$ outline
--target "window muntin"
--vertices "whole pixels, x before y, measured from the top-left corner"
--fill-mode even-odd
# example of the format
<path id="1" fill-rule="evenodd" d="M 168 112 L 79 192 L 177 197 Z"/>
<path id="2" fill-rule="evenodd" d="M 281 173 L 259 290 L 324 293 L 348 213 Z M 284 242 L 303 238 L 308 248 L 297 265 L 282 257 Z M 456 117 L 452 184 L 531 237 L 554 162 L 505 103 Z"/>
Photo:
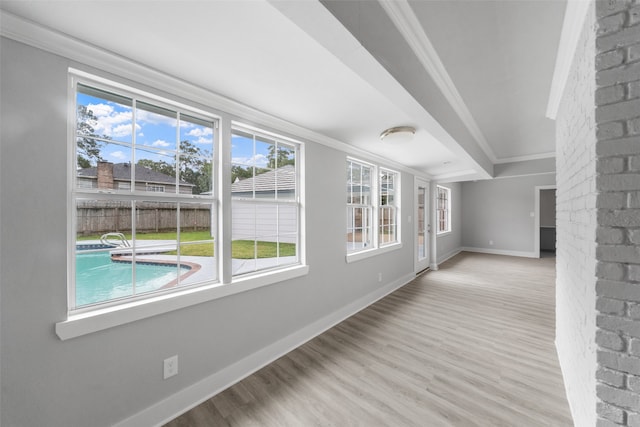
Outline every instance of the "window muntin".
<path id="1" fill-rule="evenodd" d="M 348 255 L 399 243 L 398 220 L 400 177 L 399 173 L 354 159 L 347 158 L 347 239 L 346 246 Z"/>
<path id="2" fill-rule="evenodd" d="M 436 210 L 437 220 L 437 234 L 445 233 L 451 231 L 451 223 L 450 219 L 451 211 L 450 189 L 442 186 L 437 186 L 437 206 Z"/>
<path id="3" fill-rule="evenodd" d="M 396 190 L 399 178 L 399 174 L 381 167 L 379 175 L 379 230 L 379 244 L 382 246 L 397 242 L 397 203 Z"/>
<path id="4" fill-rule="evenodd" d="M 72 194 L 75 249 L 69 296 L 69 310 L 85 309 L 97 305 L 108 305 L 154 293 L 175 291 L 182 286 L 215 281 L 217 276 L 214 252 L 217 217 L 215 209 L 213 160 L 215 119 L 195 117 L 193 113 L 184 114 L 184 110 L 121 94 L 90 83 L 75 83 L 76 106 L 75 139 L 75 179 Z M 203 200 L 194 201 L 194 195 Z"/>
<path id="5" fill-rule="evenodd" d="M 374 200 L 371 196 L 373 188 L 372 181 L 374 167 L 370 165 L 354 160 L 347 159 L 347 253 L 351 253 L 369 249 L 373 246 L 373 218 L 374 208 L 373 204 Z"/>
<path id="6" fill-rule="evenodd" d="M 265 135 L 260 132 L 237 127 L 232 130 L 231 168 L 232 228 L 232 272 L 234 276 L 296 264 L 300 263 L 299 244 L 300 207 L 297 196 L 298 184 L 297 159 L 298 145 L 276 136 Z"/>

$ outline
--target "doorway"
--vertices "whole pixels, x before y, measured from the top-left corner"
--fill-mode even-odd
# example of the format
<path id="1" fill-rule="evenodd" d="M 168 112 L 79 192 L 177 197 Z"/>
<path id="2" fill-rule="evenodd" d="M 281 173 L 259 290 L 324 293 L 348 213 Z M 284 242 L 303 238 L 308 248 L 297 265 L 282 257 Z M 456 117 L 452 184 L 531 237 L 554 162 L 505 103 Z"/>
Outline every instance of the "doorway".
<path id="1" fill-rule="evenodd" d="M 416 177 L 415 180 L 415 255 L 414 269 L 416 274 L 425 270 L 429 267 L 429 249 L 430 241 L 429 212 L 429 186 L 428 182 Z"/>
<path id="2" fill-rule="evenodd" d="M 543 257 L 551 257 L 555 256 L 556 246 L 556 186 L 537 186 L 535 189 L 535 201 L 534 242 L 534 256 L 538 258 Z"/>

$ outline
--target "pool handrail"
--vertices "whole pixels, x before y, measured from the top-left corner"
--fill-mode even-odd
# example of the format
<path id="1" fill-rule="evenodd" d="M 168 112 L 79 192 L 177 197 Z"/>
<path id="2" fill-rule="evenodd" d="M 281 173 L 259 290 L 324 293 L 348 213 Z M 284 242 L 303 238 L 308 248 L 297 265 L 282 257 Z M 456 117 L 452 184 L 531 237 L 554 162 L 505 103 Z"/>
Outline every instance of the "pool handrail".
<path id="1" fill-rule="evenodd" d="M 115 232 L 110 232 L 102 235 L 100 239 L 101 243 L 105 245 L 117 247 L 121 248 L 122 247 L 132 247 L 128 241 L 123 233 Z M 110 238 L 118 239 L 120 243 L 116 243 L 110 240 Z"/>

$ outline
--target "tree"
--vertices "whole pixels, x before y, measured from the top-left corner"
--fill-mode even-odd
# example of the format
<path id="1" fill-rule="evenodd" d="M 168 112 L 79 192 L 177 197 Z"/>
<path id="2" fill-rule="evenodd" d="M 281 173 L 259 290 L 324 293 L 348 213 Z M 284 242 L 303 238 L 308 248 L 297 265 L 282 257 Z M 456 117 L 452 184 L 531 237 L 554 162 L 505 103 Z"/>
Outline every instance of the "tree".
<path id="1" fill-rule="evenodd" d="M 148 159 L 141 159 L 136 164 L 172 177 L 176 177 L 176 162 L 179 166 L 180 180 L 194 185 L 193 194 L 200 194 L 211 190 L 212 167 L 210 159 L 210 153 L 201 149 L 189 141 L 185 140 L 180 143 L 180 151 L 179 158 L 174 157 L 174 163 L 172 164 L 162 161 L 156 161 Z"/>
<path id="2" fill-rule="evenodd" d="M 273 169 L 282 167 L 286 165 L 295 165 L 295 158 L 293 157 L 294 151 L 293 149 L 283 147 L 278 145 L 277 154 L 276 156 L 276 145 L 269 145 L 269 153 L 267 156 L 268 161 L 267 168 Z"/>
<path id="3" fill-rule="evenodd" d="M 250 178 L 253 176 L 253 172 L 251 167 L 244 168 L 240 166 L 236 165 L 231 166 L 231 181 L 232 183 L 239 179 L 240 180 L 248 178 Z"/>
<path id="4" fill-rule="evenodd" d="M 100 137 L 95 133 L 94 127 L 97 123 L 97 119 L 92 111 L 84 105 L 79 105 L 77 112 L 77 163 L 80 168 L 86 168 L 91 167 L 92 163 L 103 160 L 101 156 L 101 143 L 94 138 Z"/>
<path id="5" fill-rule="evenodd" d="M 176 174 L 174 165 L 168 163 L 163 161 L 155 161 L 148 159 L 142 159 L 137 162 L 138 165 L 164 174 L 170 176 L 175 177 L 175 173 Z"/>

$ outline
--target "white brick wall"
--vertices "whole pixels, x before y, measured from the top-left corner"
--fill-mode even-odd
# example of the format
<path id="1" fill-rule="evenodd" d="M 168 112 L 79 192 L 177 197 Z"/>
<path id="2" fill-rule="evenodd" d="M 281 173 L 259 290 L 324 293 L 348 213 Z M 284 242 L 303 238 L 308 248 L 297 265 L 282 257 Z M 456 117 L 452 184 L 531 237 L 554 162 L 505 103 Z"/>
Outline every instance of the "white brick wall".
<path id="1" fill-rule="evenodd" d="M 597 395 L 598 426 L 640 426 L 640 172 L 640 71 L 640 0 L 603 0 L 596 3 L 597 25 L 596 90 L 597 154 L 596 178 L 598 227 L 596 240 L 597 278 L 597 321 L 596 342 L 598 346 Z"/>
<path id="2" fill-rule="evenodd" d="M 596 262 L 596 180 L 595 71 L 595 6 L 591 4 L 577 49 L 558 114 L 556 125 L 557 219 L 556 345 L 575 426 L 585 427 L 596 425 Z M 605 310 L 618 313 L 621 308 L 617 302 L 607 302 L 604 298 L 601 302 Z M 598 98 L 615 99 L 620 96 L 615 90 L 599 92 Z M 618 380 L 617 374 L 603 370 L 599 375 L 614 383 Z M 610 135 L 619 135 L 622 130 L 613 126 L 599 130 Z M 610 411 L 611 418 L 622 417 L 618 409 L 605 407 L 602 411 Z M 602 340 L 610 340 L 609 345 L 614 347 L 618 344 L 613 337 L 603 335 Z M 618 60 L 614 57 L 605 57 L 612 64 Z M 618 165 L 612 164 L 607 166 L 615 170 Z"/>

